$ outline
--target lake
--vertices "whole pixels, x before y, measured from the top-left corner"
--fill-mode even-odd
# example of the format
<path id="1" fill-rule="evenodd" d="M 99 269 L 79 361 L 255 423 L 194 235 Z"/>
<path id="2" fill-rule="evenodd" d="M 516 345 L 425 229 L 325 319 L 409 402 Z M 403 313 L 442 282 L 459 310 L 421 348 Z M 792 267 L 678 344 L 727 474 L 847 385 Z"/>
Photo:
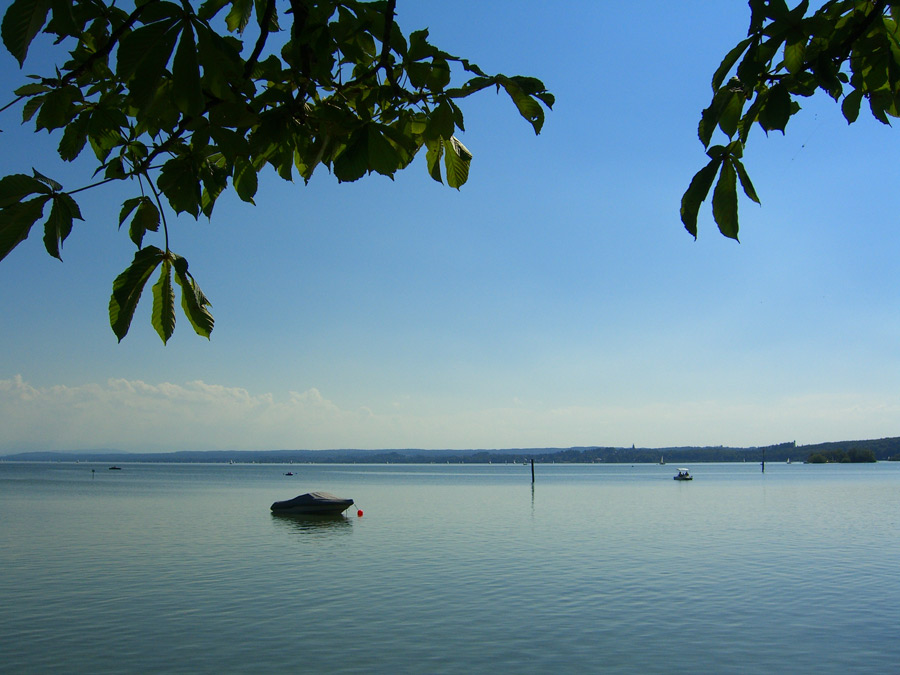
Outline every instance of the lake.
<path id="1" fill-rule="evenodd" d="M 891 672 L 900 661 L 900 463 L 861 465 L 766 464 L 692 464 L 693 482 L 673 482 L 675 466 L 537 464 L 534 487 L 529 467 L 520 465 L 280 465 L 122 464 L 119 472 L 96 463 L 0 463 L 0 670 L 4 673 L 92 672 L 262 673 L 279 671 L 345 673 L 770 672 Z M 277 517 L 269 512 L 270 503 L 319 489 L 357 500 L 346 518 L 327 521 Z"/>

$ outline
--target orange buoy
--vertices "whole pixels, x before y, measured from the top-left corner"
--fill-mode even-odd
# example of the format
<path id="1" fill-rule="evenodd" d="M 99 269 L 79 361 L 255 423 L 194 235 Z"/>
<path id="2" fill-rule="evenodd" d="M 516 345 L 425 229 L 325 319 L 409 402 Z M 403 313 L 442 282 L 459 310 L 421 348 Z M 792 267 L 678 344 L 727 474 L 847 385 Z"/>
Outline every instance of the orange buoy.
<path id="1" fill-rule="evenodd" d="M 362 511 L 361 509 L 357 511 L 357 515 L 358 517 L 362 517 L 364 515 L 363 510 Z"/>

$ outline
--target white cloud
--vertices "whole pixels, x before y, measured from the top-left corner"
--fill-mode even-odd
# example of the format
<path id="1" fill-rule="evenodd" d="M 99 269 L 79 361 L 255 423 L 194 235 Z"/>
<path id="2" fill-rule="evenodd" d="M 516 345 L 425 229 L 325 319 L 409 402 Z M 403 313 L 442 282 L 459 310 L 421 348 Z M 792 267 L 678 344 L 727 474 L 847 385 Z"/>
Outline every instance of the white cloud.
<path id="1" fill-rule="evenodd" d="M 676 401 L 634 406 L 572 406 L 549 408 L 525 404 L 517 398 L 510 406 L 459 411 L 436 410 L 428 414 L 410 415 L 385 403 L 391 414 L 376 414 L 377 406 L 346 410 L 314 388 L 281 396 L 198 381 L 152 384 L 137 380 L 111 379 L 102 384 L 36 387 L 19 376 L 0 381 L 0 427 L 4 430 L 1 451 L 112 448 L 129 451 L 367 448 L 458 448 L 559 447 L 597 445 L 657 447 L 671 445 L 759 445 L 794 440 L 800 443 L 896 436 L 900 400 L 852 394 L 802 396 L 766 402 Z"/>
<path id="2" fill-rule="evenodd" d="M 300 393 L 291 391 L 285 401 L 279 401 L 271 394 L 254 395 L 245 389 L 192 381 L 183 385 L 170 383 L 151 384 L 138 380 L 110 379 L 104 384 L 35 388 L 17 376 L 9 380 L 0 380 L 0 423 L 5 430 L 3 446 L 7 451 L 20 448 L 69 449 L 108 447 L 132 451 L 170 451 L 186 449 L 245 449 L 330 447 L 329 434 L 339 440 L 341 429 L 372 416 L 370 412 L 353 413 L 342 410 L 313 389 Z"/>

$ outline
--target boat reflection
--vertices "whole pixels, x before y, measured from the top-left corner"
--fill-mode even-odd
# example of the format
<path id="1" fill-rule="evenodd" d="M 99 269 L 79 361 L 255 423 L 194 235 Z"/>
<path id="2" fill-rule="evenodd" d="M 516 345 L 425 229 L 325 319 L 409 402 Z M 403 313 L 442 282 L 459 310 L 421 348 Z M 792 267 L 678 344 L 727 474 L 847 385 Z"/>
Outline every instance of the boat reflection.
<path id="1" fill-rule="evenodd" d="M 348 518 L 341 514 L 320 515 L 300 514 L 291 514 L 272 512 L 271 515 L 274 522 L 279 526 L 293 531 L 304 532 L 348 531 L 352 528 Z"/>

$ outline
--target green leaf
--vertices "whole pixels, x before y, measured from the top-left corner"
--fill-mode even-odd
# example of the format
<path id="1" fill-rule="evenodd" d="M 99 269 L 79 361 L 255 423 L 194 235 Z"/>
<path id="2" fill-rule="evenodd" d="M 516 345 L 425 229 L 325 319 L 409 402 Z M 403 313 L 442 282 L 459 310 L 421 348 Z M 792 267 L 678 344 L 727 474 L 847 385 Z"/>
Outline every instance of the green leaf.
<path id="1" fill-rule="evenodd" d="M 70 0 L 50 0 L 52 11 L 52 17 L 45 29 L 47 33 L 59 36 L 66 36 L 75 37 L 82 34 L 83 25 L 76 21 L 73 4 Z"/>
<path id="2" fill-rule="evenodd" d="M 759 114 L 759 123 L 766 131 L 777 130 L 784 132 L 786 125 L 792 113 L 792 102 L 790 94 L 785 84 L 779 83 L 767 91 L 766 100 Z"/>
<path id="3" fill-rule="evenodd" d="M 171 264 L 168 258 L 163 260 L 157 283 L 153 287 L 153 305 L 151 317 L 151 323 L 165 344 L 173 333 L 176 321 L 174 306 L 174 293 L 171 274 Z"/>
<path id="4" fill-rule="evenodd" d="M 31 194 L 38 193 L 50 194 L 51 190 L 45 183 L 33 177 L 23 174 L 12 174 L 0 179 L 0 208 L 5 208 L 19 202 L 25 197 Z"/>
<path id="5" fill-rule="evenodd" d="M 89 114 L 83 113 L 66 125 L 58 147 L 58 152 L 61 158 L 65 161 L 72 161 L 80 154 L 86 143 L 90 119 Z"/>
<path id="6" fill-rule="evenodd" d="M 123 202 L 122 209 L 120 210 L 119 221 L 119 227 L 121 230 L 121 226 L 132 212 L 146 197 L 137 197 L 135 198 L 131 198 Z"/>
<path id="7" fill-rule="evenodd" d="M 682 221 L 686 229 L 696 240 L 697 234 L 697 219 L 700 205 L 706 199 L 715 177 L 718 172 L 723 160 L 719 158 L 713 158 L 705 167 L 696 173 L 682 198 L 680 212 Z"/>
<path id="8" fill-rule="evenodd" d="M 426 145 L 427 149 L 426 158 L 428 171 L 432 178 L 439 183 L 443 183 L 440 165 L 440 160 L 443 154 L 443 142 L 439 139 L 435 140 L 426 140 Z"/>
<path id="9" fill-rule="evenodd" d="M 724 81 L 724 79 L 731 70 L 738 59 L 743 53 L 752 41 L 753 37 L 748 37 L 740 42 L 728 53 L 720 64 L 713 76 L 712 81 L 712 89 L 715 93 L 719 89 Z"/>
<path id="10" fill-rule="evenodd" d="M 131 94 L 135 102 L 141 106 L 149 103 L 158 92 L 161 80 L 167 73 L 166 68 L 176 44 L 178 32 L 175 28 L 177 22 L 173 20 L 164 20 L 136 29 L 122 38 L 117 53 L 117 74 L 123 80 L 129 83 Z"/>
<path id="11" fill-rule="evenodd" d="M 223 8 L 231 2 L 231 0 L 205 0 L 198 10 L 198 17 L 207 21 L 211 19 Z"/>
<path id="12" fill-rule="evenodd" d="M 62 244 L 71 232 L 74 219 L 83 220 L 79 208 L 76 203 L 68 194 L 62 193 L 52 195 L 52 205 L 50 214 L 45 224 L 44 244 L 47 251 L 51 256 L 61 260 L 60 251 Z"/>
<path id="13" fill-rule="evenodd" d="M 66 126 L 74 119 L 78 111 L 75 103 L 82 100 L 81 91 L 75 86 L 66 86 L 54 90 L 44 96 L 36 121 L 36 129 L 43 129 L 52 130 Z"/>
<path id="14" fill-rule="evenodd" d="M 802 70 L 805 61 L 806 49 L 806 42 L 804 38 L 786 45 L 784 51 L 784 64 L 789 73 L 796 74 Z"/>
<path id="15" fill-rule="evenodd" d="M 45 84 L 37 83 L 29 83 L 14 90 L 14 94 L 17 96 L 32 96 L 48 92 L 51 88 Z"/>
<path id="16" fill-rule="evenodd" d="M 426 86 L 431 69 L 431 64 L 424 62 L 412 62 L 408 64 L 406 71 L 411 86 L 415 89 L 422 89 Z"/>
<path id="17" fill-rule="evenodd" d="M 182 308 L 197 334 L 209 339 L 215 321 L 208 309 L 211 304 L 201 290 L 192 276 L 188 271 L 188 262 L 180 256 L 174 256 L 173 264 L 175 271 L 175 280 L 181 286 L 182 294 Z"/>
<path id="18" fill-rule="evenodd" d="M 358 129 L 351 136 L 343 150 L 335 158 L 333 165 L 334 174 L 340 182 L 352 182 L 364 176 L 368 168 L 368 135 L 365 129 Z"/>
<path id="19" fill-rule="evenodd" d="M 412 62 L 422 60 L 434 55 L 436 49 L 426 41 L 430 32 L 426 29 L 411 32 L 409 39 L 409 45 L 407 53 L 407 59 Z"/>
<path id="20" fill-rule="evenodd" d="M 536 135 L 540 134 L 544 121 L 544 113 L 540 103 L 531 96 L 524 93 L 517 83 L 515 82 L 515 78 L 502 78 L 500 82 L 517 107 L 521 116 L 531 123 Z"/>
<path id="21" fill-rule="evenodd" d="M 147 231 L 158 231 L 160 223 L 160 215 L 156 206 L 149 197 L 144 196 L 133 200 L 128 200 L 123 206 L 122 213 L 120 213 L 120 227 L 124 219 L 121 215 L 125 213 L 127 203 L 136 201 L 137 210 L 129 228 L 129 236 L 139 249 L 142 245 L 143 238 Z"/>
<path id="22" fill-rule="evenodd" d="M 734 157 L 731 157 L 743 190 L 746 196 L 759 205 L 760 201 L 743 163 Z"/>
<path id="23" fill-rule="evenodd" d="M 22 118 L 23 123 L 30 121 L 34 115 L 42 106 L 46 97 L 45 95 L 40 95 L 29 99 L 23 107 Z"/>
<path id="24" fill-rule="evenodd" d="M 428 116 L 426 135 L 432 139 L 448 139 L 453 136 L 455 127 L 453 116 L 453 110 L 449 102 L 445 100 L 432 110 Z"/>
<path id="25" fill-rule="evenodd" d="M 713 215 L 721 233 L 728 238 L 738 240 L 738 216 L 737 207 L 736 174 L 733 164 L 730 160 L 725 160 L 712 198 Z"/>
<path id="26" fill-rule="evenodd" d="M 49 0 L 15 0 L 7 9 L 0 26 L 0 35 L 6 48 L 17 60 L 22 67 L 32 40 L 44 26 L 50 6 Z"/>
<path id="27" fill-rule="evenodd" d="M 200 25 L 196 27 L 197 52 L 203 71 L 203 86 L 214 96 L 223 100 L 234 99 L 236 93 L 231 87 L 232 83 L 240 81 L 243 76 L 243 62 L 238 52 L 228 40 L 206 26 Z"/>
<path id="28" fill-rule="evenodd" d="M 187 212 L 198 218 L 200 211 L 201 193 L 199 176 L 195 167 L 188 156 L 181 156 L 169 160 L 163 166 L 157 182 L 158 187 L 165 194 L 176 213 Z"/>
<path id="29" fill-rule="evenodd" d="M 471 152 L 455 137 L 451 137 L 451 139 L 443 141 L 444 151 L 445 168 L 447 176 L 447 184 L 451 187 L 458 189 L 466 182 L 468 177 L 472 156 Z"/>
<path id="30" fill-rule="evenodd" d="M 4 259 L 12 249 L 27 238 L 31 228 L 42 214 L 45 203 L 51 198 L 48 194 L 23 202 L 18 202 L 0 210 L 0 260 Z"/>
<path id="31" fill-rule="evenodd" d="M 54 191 L 58 191 L 62 190 L 62 185 L 56 181 L 42 174 L 35 169 L 32 169 L 33 173 L 35 179 L 45 184 Z"/>
<path id="32" fill-rule="evenodd" d="M 713 134 L 717 127 L 721 128 L 729 137 L 733 136 L 739 122 L 744 99 L 743 92 L 737 89 L 740 85 L 738 81 L 733 79 L 728 85 L 719 89 L 715 94 L 709 107 L 703 110 L 698 128 L 698 136 L 705 147 L 709 145 Z"/>
<path id="33" fill-rule="evenodd" d="M 378 128 L 378 125 L 370 124 L 368 128 L 368 168 L 383 175 L 392 176 L 400 167 L 401 161 L 399 153 Z"/>
<path id="34" fill-rule="evenodd" d="M 443 91 L 451 81 L 451 70 L 449 65 L 445 59 L 433 58 L 431 69 L 427 77 L 426 84 L 427 88 L 434 92 Z"/>
<path id="35" fill-rule="evenodd" d="M 176 51 L 173 63 L 173 96 L 176 107 L 186 115 L 195 116 L 203 112 L 205 105 L 201 84 L 200 71 L 196 45 L 193 30 L 188 22 L 184 29 Z"/>
<path id="36" fill-rule="evenodd" d="M 109 305 L 110 324 L 120 343 L 128 331 L 136 308 L 147 281 L 154 270 L 165 258 L 165 252 L 155 247 L 148 247 L 137 251 L 131 265 L 117 277 L 113 284 L 113 290 Z"/>
<path id="37" fill-rule="evenodd" d="M 726 100 L 718 120 L 718 126 L 729 138 L 733 137 L 737 130 L 741 116 L 745 99 L 742 92 L 732 91 Z"/>
<path id="38" fill-rule="evenodd" d="M 226 24 L 229 31 L 234 32 L 242 33 L 248 24 L 252 14 L 253 8 L 253 4 L 252 0 L 234 0 L 231 10 L 226 17 Z"/>
<path id="39" fill-rule="evenodd" d="M 243 201 L 254 204 L 253 198 L 257 192 L 258 186 L 258 175 L 256 170 L 252 163 L 243 156 L 235 157 L 233 177 L 233 184 L 238 195 Z"/>
<path id="40" fill-rule="evenodd" d="M 157 61 L 162 61 L 162 68 L 166 65 L 171 55 L 171 49 L 165 54 L 161 53 L 160 48 L 170 43 L 174 46 L 174 39 L 167 39 L 167 35 L 173 27 L 173 22 L 163 21 L 139 27 L 121 38 L 117 51 L 116 64 L 116 72 L 120 79 L 127 81 L 131 79 L 146 60 Z"/>
<path id="41" fill-rule="evenodd" d="M 713 103 L 708 107 L 702 110 L 700 121 L 698 125 L 698 137 L 702 144 L 707 148 L 711 140 L 717 125 L 717 120 L 715 106 L 715 97 Z"/>
<path id="42" fill-rule="evenodd" d="M 166 0 L 139 0 L 134 4 L 143 5 L 140 19 L 143 24 L 149 24 L 162 21 L 169 19 L 173 19 L 179 21 L 183 20 L 185 13 L 185 8 L 191 6 L 183 3 L 170 2 Z"/>
<path id="43" fill-rule="evenodd" d="M 107 106 L 98 106 L 91 111 L 88 129 L 88 137 L 95 155 L 101 162 L 105 162 L 111 150 L 124 144 L 126 140 L 122 130 L 128 128 L 129 121 L 121 111 Z"/>
<path id="44" fill-rule="evenodd" d="M 860 107 L 863 95 L 862 89 L 853 89 L 844 99 L 841 104 L 842 112 L 849 125 L 857 120 L 860 111 Z"/>

